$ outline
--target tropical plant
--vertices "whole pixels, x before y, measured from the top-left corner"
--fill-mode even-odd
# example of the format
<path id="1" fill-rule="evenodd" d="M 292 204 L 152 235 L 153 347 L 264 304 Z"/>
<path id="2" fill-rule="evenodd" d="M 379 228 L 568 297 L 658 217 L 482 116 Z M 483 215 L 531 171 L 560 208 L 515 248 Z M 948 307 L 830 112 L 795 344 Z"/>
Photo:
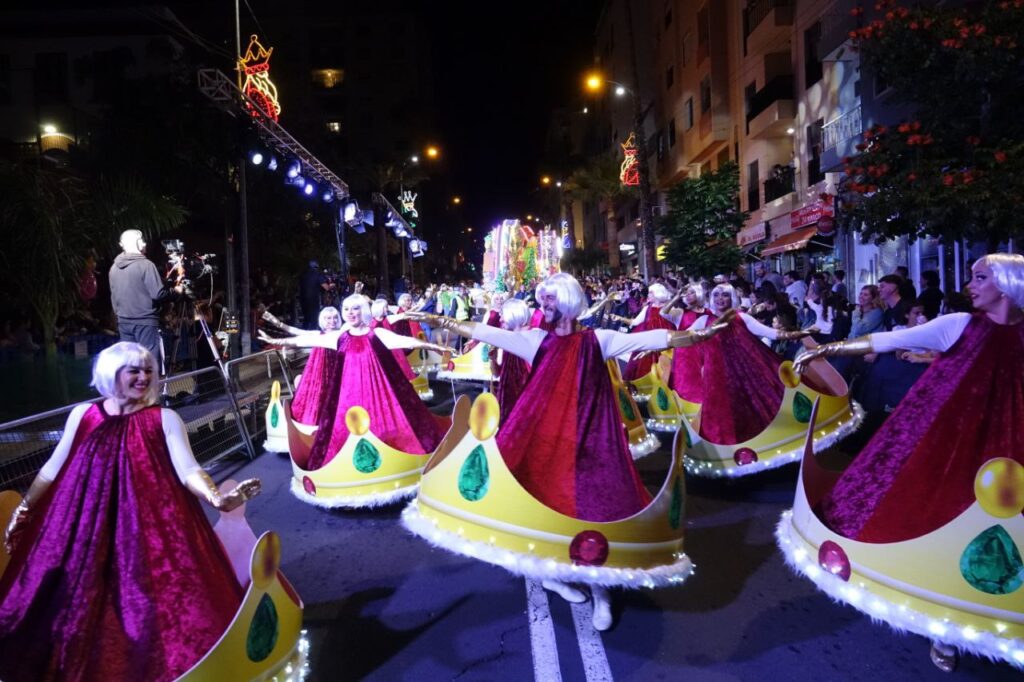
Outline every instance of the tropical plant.
<path id="1" fill-rule="evenodd" d="M 599 204 L 606 216 L 606 240 L 608 244 L 607 256 L 609 265 L 613 272 L 617 272 L 620 264 L 617 232 L 618 226 L 612 218 L 616 201 L 636 196 L 636 188 L 623 185 L 619 177 L 619 163 L 611 156 L 597 156 L 592 158 L 585 164 L 572 173 L 563 188 L 564 193 L 571 198 Z"/>

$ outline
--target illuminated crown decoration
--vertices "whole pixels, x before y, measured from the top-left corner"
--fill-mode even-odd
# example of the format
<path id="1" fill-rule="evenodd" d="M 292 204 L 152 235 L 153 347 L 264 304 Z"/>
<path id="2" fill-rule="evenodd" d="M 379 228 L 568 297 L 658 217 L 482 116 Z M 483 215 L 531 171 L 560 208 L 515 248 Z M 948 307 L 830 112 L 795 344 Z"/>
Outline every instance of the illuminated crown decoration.
<path id="1" fill-rule="evenodd" d="M 403 452 L 386 444 L 371 431 L 371 420 L 365 408 L 352 406 L 345 415 L 345 427 L 350 433 L 340 451 L 322 467 L 314 470 L 305 469 L 317 427 L 312 427 L 310 434 L 292 419 L 289 407 L 286 403 L 282 409 L 289 447 L 293 476 L 291 487 L 292 493 L 301 500 L 314 505 L 329 508 L 370 508 L 394 503 L 414 494 L 428 456 Z"/>
<path id="2" fill-rule="evenodd" d="M 444 368 L 435 375 L 437 379 L 457 381 L 478 381 L 489 382 L 496 381 L 497 377 L 492 374 L 490 362 L 491 345 L 484 343 L 477 343 L 471 350 L 453 359 L 446 353 L 444 357 Z"/>
<path id="3" fill-rule="evenodd" d="M 636 402 L 633 398 L 628 386 L 623 380 L 617 359 L 606 360 L 606 365 L 610 375 L 613 389 L 617 398 L 617 403 L 628 437 L 630 451 L 635 459 L 639 459 L 657 450 L 660 446 L 660 440 L 648 431 Z"/>
<path id="4" fill-rule="evenodd" d="M 516 575 L 634 588 L 679 585 L 692 573 L 692 563 L 683 551 L 685 496 L 680 447 L 675 447 L 664 484 L 648 507 L 627 518 L 608 522 L 586 521 L 562 514 L 541 503 L 523 488 L 506 465 L 495 440 L 500 414 L 495 396 L 483 392 L 471 405 L 467 396 L 461 396 L 456 404 L 452 428 L 427 463 L 416 499 L 402 512 L 403 525 L 432 544 L 503 567 Z"/>
<path id="5" fill-rule="evenodd" d="M 640 184 L 638 151 L 635 140 L 635 132 L 631 132 L 629 136 L 625 142 L 621 144 L 624 154 L 624 158 L 620 167 L 620 180 L 624 186 L 636 186 Z"/>
<path id="6" fill-rule="evenodd" d="M 715 444 L 699 436 L 700 413 L 692 420 L 683 420 L 687 445 L 685 466 L 688 473 L 699 476 L 720 477 L 736 477 L 754 474 L 798 461 L 803 455 L 803 439 L 814 402 L 820 401 L 819 424 L 813 435 L 814 452 L 820 452 L 852 433 L 859 427 L 864 415 L 861 406 L 850 399 L 847 385 L 840 375 L 824 360 L 812 362 L 803 375 L 796 374 L 791 361 L 781 362 L 779 374 L 785 388 L 778 412 L 765 429 L 746 441 L 734 444 Z"/>
<path id="7" fill-rule="evenodd" d="M 405 191 L 401 192 L 398 198 L 400 203 L 402 212 L 407 217 L 418 218 L 418 212 L 414 205 L 418 195 L 406 189 Z"/>
<path id="8" fill-rule="evenodd" d="M 937 642 L 1008 663 L 1024 670 L 1024 563 L 1021 558 L 1024 540 L 1024 466 L 998 452 L 978 469 L 974 483 L 975 502 L 955 519 L 923 536 L 897 542 L 877 543 L 859 542 L 837 534 L 827 527 L 814 511 L 835 484 L 841 473 L 822 469 L 813 452 L 812 436 L 821 404 L 816 404 L 809 422 L 801 470 L 793 509 L 783 513 L 776 530 L 776 541 L 791 567 L 808 578 L 833 599 L 842 601 L 900 631 L 908 630 Z M 908 501 L 906 514 L 914 514 L 913 504 Z"/>
<path id="9" fill-rule="evenodd" d="M 239 607 L 230 623 L 212 648 L 179 678 L 177 682 L 198 682 L 206 680 L 245 679 L 303 679 L 308 671 L 306 663 L 309 643 L 302 628 L 303 608 L 302 600 L 280 570 L 281 544 L 278 534 L 268 531 L 257 538 L 245 518 L 245 504 L 229 512 L 221 512 L 214 529 L 227 555 L 236 577 L 245 590 Z M 21 497 L 16 491 L 0 491 L 0 522 L 6 527 Z M 0 577 L 6 568 L 10 558 L 0 542 Z M 219 486 L 222 492 L 233 489 L 237 482 L 229 480 Z"/>
<path id="10" fill-rule="evenodd" d="M 278 121 L 281 110 L 276 87 L 269 77 L 269 61 L 273 48 L 266 50 L 259 41 L 256 34 L 252 34 L 246 54 L 238 60 L 238 70 L 245 76 L 242 86 L 242 92 L 257 106 L 247 105 L 251 115 L 256 118 L 264 116 L 274 121 Z"/>

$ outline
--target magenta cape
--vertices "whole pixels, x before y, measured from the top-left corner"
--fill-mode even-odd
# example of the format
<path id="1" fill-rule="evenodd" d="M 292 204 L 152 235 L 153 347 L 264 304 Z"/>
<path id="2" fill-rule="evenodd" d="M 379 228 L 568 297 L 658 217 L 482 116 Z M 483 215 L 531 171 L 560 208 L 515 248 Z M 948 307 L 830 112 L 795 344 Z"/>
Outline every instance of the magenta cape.
<path id="1" fill-rule="evenodd" d="M 321 467 L 332 459 L 345 443 L 349 432 L 345 424 L 345 415 L 350 407 L 362 406 L 369 414 L 371 431 L 386 444 L 408 454 L 426 454 L 434 451 L 446 431 L 445 421 L 434 416 L 420 399 L 392 354 L 373 333 L 357 336 L 344 332 L 339 338 L 336 372 L 329 386 L 306 468 L 311 470 Z"/>
<path id="2" fill-rule="evenodd" d="M 510 469 L 520 483 L 538 500 L 557 511 L 575 518 L 593 521 L 610 521 L 628 517 L 643 509 L 651 501 L 634 466 L 609 375 L 598 340 L 593 330 L 583 330 L 564 336 L 548 333 L 536 355 L 528 383 L 506 423 L 498 430 L 497 443 Z"/>
<path id="3" fill-rule="evenodd" d="M 88 680 L 172 680 L 184 673 L 212 648 L 232 620 L 243 596 L 228 559 L 194 495 L 179 483 L 165 444 L 159 407 L 151 407 L 126 416 L 108 416 L 95 404 L 83 416 L 67 461 L 51 488 L 35 510 L 0 583 L 0 677 L 6 681 L 61 679 Z"/>
<path id="4" fill-rule="evenodd" d="M 714 444 L 731 445 L 747 441 L 762 432 L 771 422 L 780 409 L 785 389 L 778 372 L 782 359 L 751 333 L 747 329 L 738 315 L 725 329 L 700 345 L 703 352 L 703 399 L 700 412 L 700 437 Z"/>
<path id="5" fill-rule="evenodd" d="M 673 352 L 673 359 L 669 382 L 670 388 L 678 394 L 680 398 L 689 402 L 699 404 L 703 401 L 703 356 L 702 343 L 693 346 L 682 348 L 676 348 Z M 707 315 L 709 324 L 718 318 L 708 311 L 698 313 L 688 308 L 681 317 L 678 329 L 685 331 L 701 317 Z"/>
<path id="6" fill-rule="evenodd" d="M 499 367 L 499 380 L 495 392 L 500 408 L 501 418 L 500 423 L 504 426 L 524 390 L 530 375 L 530 365 L 523 359 L 510 353 L 502 352 L 502 361 Z"/>
<path id="7" fill-rule="evenodd" d="M 319 412 L 326 386 L 330 383 L 334 371 L 335 357 L 336 353 L 332 350 L 320 347 L 314 347 L 311 351 L 304 369 L 291 406 L 292 416 L 295 421 L 304 424 L 317 424 L 319 419 Z"/>
<path id="8" fill-rule="evenodd" d="M 1024 324 L 999 325 L 976 312 L 958 341 L 929 367 L 837 482 L 822 504 L 823 519 L 835 532 L 859 541 L 880 543 L 903 541 L 932 532 L 956 518 L 975 502 L 974 481 L 979 468 L 992 457 L 1009 457 L 1024 465 Z"/>
<path id="9" fill-rule="evenodd" d="M 657 352 L 644 352 L 642 353 L 632 353 L 623 373 L 624 381 L 634 381 L 648 374 L 661 354 Z M 629 332 L 636 333 L 661 329 L 675 329 L 674 325 L 660 314 L 662 308 L 649 305 L 644 320 Z"/>

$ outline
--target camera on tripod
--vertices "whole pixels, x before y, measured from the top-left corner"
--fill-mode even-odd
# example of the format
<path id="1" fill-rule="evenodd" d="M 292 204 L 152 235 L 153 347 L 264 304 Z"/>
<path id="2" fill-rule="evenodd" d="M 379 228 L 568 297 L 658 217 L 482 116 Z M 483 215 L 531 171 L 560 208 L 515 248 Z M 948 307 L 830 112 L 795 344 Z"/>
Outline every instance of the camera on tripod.
<path id="1" fill-rule="evenodd" d="M 208 254 L 186 253 L 184 242 L 179 239 L 161 241 L 168 258 L 167 272 L 165 278 L 170 286 L 181 286 L 184 295 L 191 299 L 196 298 L 196 288 L 198 280 L 206 276 L 210 276 L 212 290 L 212 277 L 218 270 L 215 261 L 217 254 Z"/>

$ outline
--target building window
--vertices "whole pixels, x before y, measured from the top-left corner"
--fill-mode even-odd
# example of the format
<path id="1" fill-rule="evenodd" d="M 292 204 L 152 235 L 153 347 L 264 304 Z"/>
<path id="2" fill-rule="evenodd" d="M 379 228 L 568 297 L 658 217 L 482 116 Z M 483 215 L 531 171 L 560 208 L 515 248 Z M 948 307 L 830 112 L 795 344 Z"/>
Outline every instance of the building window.
<path id="1" fill-rule="evenodd" d="M 711 97 L 711 78 L 709 74 L 701 80 L 700 87 L 700 110 L 702 114 L 710 110 L 712 102 Z"/>
<path id="2" fill-rule="evenodd" d="M 727 146 L 718 153 L 717 159 L 717 167 L 720 168 L 729 162 L 730 159 L 728 146 Z"/>
<path id="3" fill-rule="evenodd" d="M 315 69 L 311 71 L 311 77 L 313 84 L 322 89 L 332 89 L 340 86 L 344 79 L 344 70 L 335 68 L 325 68 L 323 69 Z"/>
<path id="4" fill-rule="evenodd" d="M 685 106 L 686 126 L 686 130 L 692 129 L 694 125 L 694 101 L 692 97 L 689 97 L 686 101 Z"/>
<path id="5" fill-rule="evenodd" d="M 672 6 L 671 2 L 667 2 L 665 8 L 664 23 L 664 27 L 667 29 L 671 25 L 672 21 Z"/>
<path id="6" fill-rule="evenodd" d="M 759 162 L 756 160 L 748 165 L 747 180 L 747 195 L 748 211 L 752 211 L 757 210 L 760 206 Z"/>
<path id="7" fill-rule="evenodd" d="M 62 104 L 68 102 L 68 57 L 66 52 L 36 53 L 33 73 L 34 81 L 35 104 Z"/>
<path id="8" fill-rule="evenodd" d="M 698 11 L 697 18 L 697 29 L 698 33 L 697 40 L 697 57 L 696 61 L 699 65 L 710 53 L 709 40 L 710 42 L 710 31 L 709 10 L 707 4 Z"/>
<path id="9" fill-rule="evenodd" d="M 821 60 L 818 53 L 818 48 L 821 37 L 821 23 L 817 22 L 804 32 L 804 66 L 805 88 L 809 88 L 823 78 L 823 68 Z"/>
<path id="10" fill-rule="evenodd" d="M 669 66 L 666 71 L 665 79 L 666 85 L 666 90 L 671 89 L 674 82 L 674 66 Z"/>
<path id="11" fill-rule="evenodd" d="M 685 68 L 690 60 L 690 56 L 693 49 L 693 40 L 692 33 L 688 31 L 683 35 L 681 46 L 681 65 Z"/>
<path id="12" fill-rule="evenodd" d="M 806 131 L 808 143 L 808 177 L 807 182 L 809 187 L 821 182 L 824 178 L 824 174 L 821 169 L 822 132 L 824 124 L 823 119 L 818 119 L 813 124 L 806 126 Z"/>
<path id="13" fill-rule="evenodd" d="M 656 135 L 657 141 L 657 161 L 662 161 L 665 156 L 665 134 L 664 130 L 659 130 Z"/>
<path id="14" fill-rule="evenodd" d="M 336 134 L 341 132 L 341 121 L 327 121 L 326 126 L 328 132 Z"/>
<path id="15" fill-rule="evenodd" d="M 746 129 L 746 133 L 749 134 L 749 123 L 751 118 L 750 113 L 752 109 L 752 103 L 757 91 L 756 86 L 756 81 L 752 81 L 744 87 L 744 98 Z"/>
<path id="16" fill-rule="evenodd" d="M 670 148 L 675 146 L 676 140 L 676 128 L 674 115 L 669 122 L 668 129 L 668 143 Z"/>

